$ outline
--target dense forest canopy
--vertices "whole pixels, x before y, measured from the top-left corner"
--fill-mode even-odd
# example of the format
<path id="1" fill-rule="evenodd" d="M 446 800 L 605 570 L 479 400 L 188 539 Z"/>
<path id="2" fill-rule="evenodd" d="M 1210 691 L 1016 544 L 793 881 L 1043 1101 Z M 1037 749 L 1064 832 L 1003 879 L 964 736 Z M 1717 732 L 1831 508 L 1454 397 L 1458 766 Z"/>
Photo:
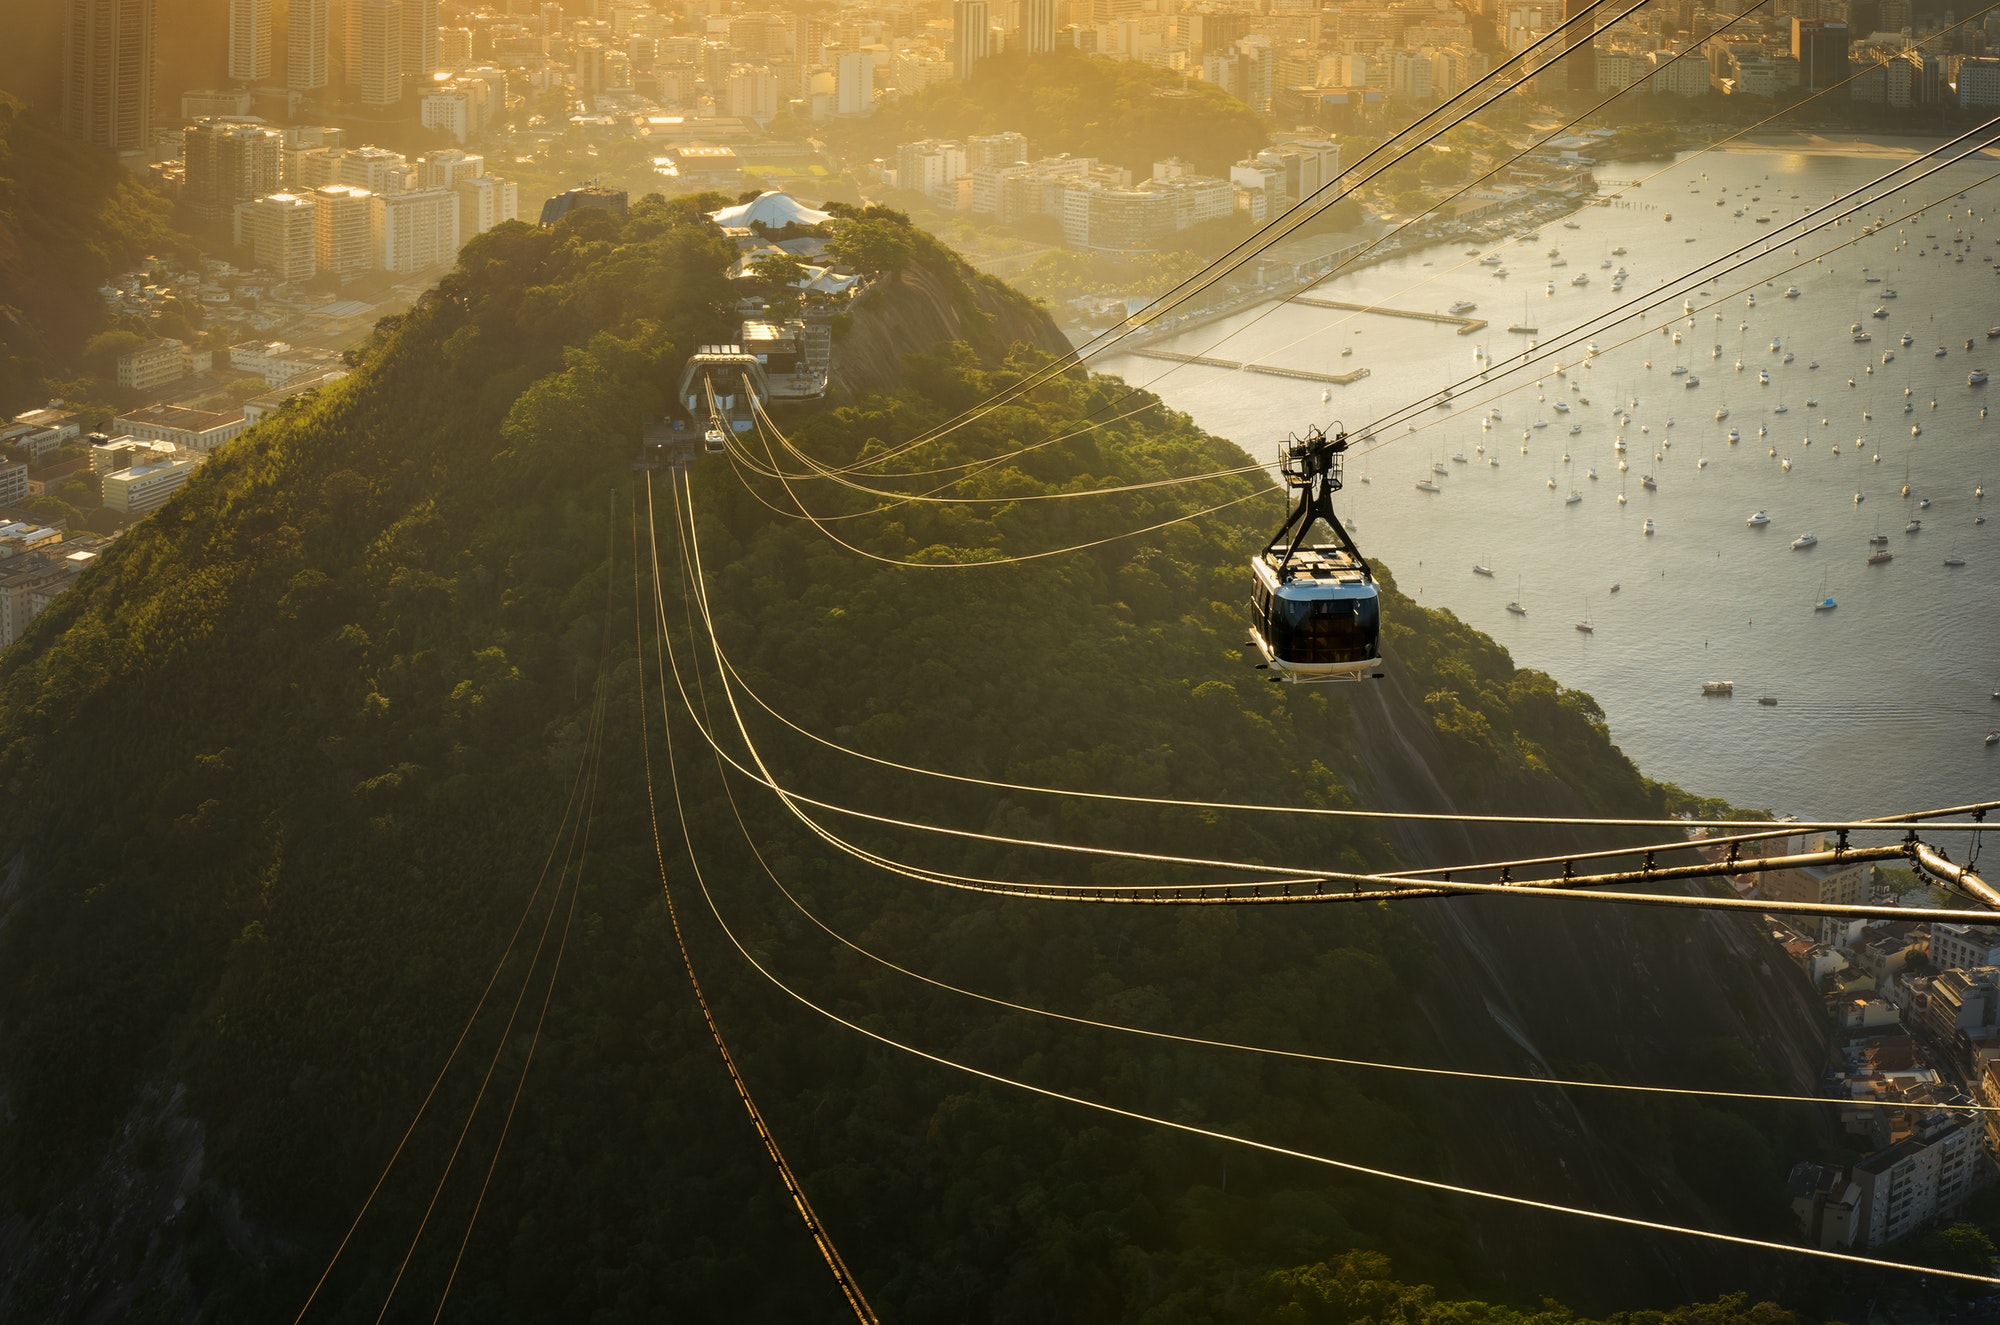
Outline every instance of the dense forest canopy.
<path id="1" fill-rule="evenodd" d="M 0 416 L 43 403 L 54 381 L 76 374 L 86 341 L 107 323 L 98 289 L 109 277 L 149 255 L 171 253 L 184 241 L 169 225 L 170 201 L 132 176 L 112 154 L 84 147 L 0 91 Z"/>
<path id="2" fill-rule="evenodd" d="M 885 155 L 901 143 L 927 138 L 957 138 L 1014 131 L 1027 137 L 1031 158 L 1066 153 L 1096 159 L 1131 170 L 1136 179 L 1149 178 L 1154 163 L 1173 157 L 1185 158 L 1206 173 L 1219 174 L 1266 142 L 1267 127 L 1255 111 L 1215 85 L 1147 65 L 1064 51 L 1044 55 L 1004 54 L 980 62 L 969 79 L 940 83 L 885 105 L 875 115 L 829 127 L 848 154 Z"/>
<path id="3" fill-rule="evenodd" d="M 636 592 L 652 573 L 646 495 L 628 465 L 691 347 L 728 335 L 730 247 L 699 213 L 719 199 L 650 200 L 623 216 L 582 210 L 554 228 L 497 227 L 409 314 L 379 327 L 349 380 L 295 402 L 218 456 L 37 620 L 0 669 L 0 1200 L 32 1232 L 0 1292 L 0 1319 L 59 1319 L 115 1287 L 148 1319 L 285 1319 L 298 1310 L 442 1063 L 530 890 L 603 701 L 601 785 L 563 969 L 446 1320 L 839 1319 L 841 1308 L 724 1079 L 687 987 L 655 864 L 637 732 L 649 671 Z M 1395 1277 L 1529 1301 L 1550 1288 L 1631 1307 L 1632 1238 L 1512 1215 L 1106 1120 L 895 1056 L 818 1022 L 742 967 L 698 903 L 671 823 L 667 858 L 696 967 L 770 1123 L 886 1320 L 1543 1322 L 1553 1316 L 1444 1300 Z M 1009 569 L 913 570 L 860 560 L 782 511 L 784 492 L 708 456 L 691 473 L 719 638 L 752 686 L 800 723 L 877 754 L 1023 781 L 1342 806 L 1381 794 L 1356 735 L 1364 693 L 1266 685 L 1240 654 L 1241 560 L 1277 514 L 1249 477 L 1078 501 L 903 508 L 842 521 L 846 538 L 910 560 L 995 557 L 1084 542 L 1247 494 L 1231 512 Z M 1433 1042 L 1418 1008 L 1437 959 L 1409 909 L 1055 908 L 925 888 L 834 857 L 750 784 L 723 781 L 682 715 L 673 730 L 698 853 L 729 923 L 776 969 L 841 1012 L 994 1071 L 1158 1114 L 1419 1173 L 1451 1165 L 1454 1110 L 1495 1098 L 1407 1078 L 1142 1039 L 967 1001 L 896 974 L 832 940 L 774 888 L 765 866 L 825 923 L 886 957 L 1006 998 L 1129 1024 L 1376 1059 L 1420 1057 Z M 1610 746 L 1596 705 L 1388 586 L 1389 642 L 1427 739 L 1448 750 L 1461 804 L 1658 812 L 1672 801 Z M 1202 853 L 1381 867 L 1398 854 L 1373 828 L 990 795 L 857 764 L 750 719 L 779 776 L 855 804 L 967 828 Z M 1000 458 L 963 492 L 1003 498 L 1241 466 L 1245 454 L 1160 405 L 1084 432 L 1125 388 L 1082 373 L 1059 377 L 904 462 L 909 468 Z M 1813 1138 L 1793 1113 L 1684 1100 L 1597 1109 L 1593 1125 L 1626 1138 L 1647 1191 L 1691 1221 L 1782 1236 L 1778 1155 Z M 1043 361 L 947 343 L 909 355 L 899 389 L 784 421 L 815 455 L 851 461 L 916 434 Z M 325 1319 L 374 1317 L 474 1095 L 476 1072 L 450 1076 L 320 1297 Z M 390 1318 L 430 1319 L 502 1121 L 479 1113 Z M 880 211 L 855 219 L 967 310 L 1028 306 Z M 868 844 L 975 874 L 1133 876 L 1131 865 L 1057 865 L 1013 847 L 948 848 L 856 832 Z M 716 679 L 689 619 L 665 480 L 654 496 L 676 658 Z M 1648 1061 L 1656 1072 L 1769 1084 L 1745 1045 L 1698 1043 Z M 527 1051 L 492 1012 L 474 1025 L 470 1052 L 512 1079 Z M 1549 1194 L 1568 1181 L 1539 1129 L 1518 1139 Z M 1682 1263 L 1714 1281 L 1769 1271 L 1702 1251 Z M 1784 1325 L 1784 1314 L 1733 1302 L 1688 1319 Z M 814 489 L 816 511 L 858 513 L 859 497 Z"/>

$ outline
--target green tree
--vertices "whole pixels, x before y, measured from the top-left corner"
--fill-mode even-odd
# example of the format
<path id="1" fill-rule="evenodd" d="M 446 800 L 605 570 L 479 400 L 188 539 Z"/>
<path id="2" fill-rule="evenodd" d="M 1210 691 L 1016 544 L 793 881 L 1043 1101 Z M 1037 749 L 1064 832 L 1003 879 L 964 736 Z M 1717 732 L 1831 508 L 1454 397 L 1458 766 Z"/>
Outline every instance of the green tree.
<path id="1" fill-rule="evenodd" d="M 94 375 L 107 380 L 115 379 L 118 359 L 146 342 L 146 338 L 134 332 L 120 328 L 114 328 L 92 336 L 85 346 L 80 359 L 81 367 Z"/>
<path id="2" fill-rule="evenodd" d="M 862 274 L 871 275 L 901 273 L 909 264 L 914 253 L 907 229 L 879 219 L 856 218 L 839 221 L 825 248 L 826 254 L 836 262 Z"/>

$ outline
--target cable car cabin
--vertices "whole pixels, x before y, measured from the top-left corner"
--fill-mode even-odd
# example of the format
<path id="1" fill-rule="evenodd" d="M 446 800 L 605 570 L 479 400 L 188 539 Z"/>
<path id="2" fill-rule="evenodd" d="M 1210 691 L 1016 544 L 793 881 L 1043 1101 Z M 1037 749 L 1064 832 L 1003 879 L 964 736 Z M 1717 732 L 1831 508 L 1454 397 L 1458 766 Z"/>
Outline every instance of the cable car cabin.
<path id="1" fill-rule="evenodd" d="M 704 433 L 703 444 L 706 451 L 712 453 L 721 453 L 727 449 L 727 440 L 722 430 L 711 423 Z"/>
<path id="2" fill-rule="evenodd" d="M 1360 679 L 1380 665 L 1380 604 L 1371 569 L 1335 515 L 1330 497 L 1341 488 L 1342 455 L 1349 443 L 1345 432 L 1331 438 L 1314 428 L 1303 438 L 1289 438 L 1281 453 L 1280 469 L 1287 488 L 1298 495 L 1291 513 L 1260 555 L 1253 557 L 1252 642 L 1278 681 L 1313 682 Z M 1323 524 L 1335 541 L 1306 543 L 1309 533 Z"/>
<path id="3" fill-rule="evenodd" d="M 1280 556 L 1268 552 L 1252 559 L 1255 644 L 1272 671 L 1291 681 L 1328 681 L 1359 678 L 1380 666 L 1380 615 L 1378 590 L 1357 558 L 1342 550 L 1330 547 L 1298 550 L 1280 570 Z"/>

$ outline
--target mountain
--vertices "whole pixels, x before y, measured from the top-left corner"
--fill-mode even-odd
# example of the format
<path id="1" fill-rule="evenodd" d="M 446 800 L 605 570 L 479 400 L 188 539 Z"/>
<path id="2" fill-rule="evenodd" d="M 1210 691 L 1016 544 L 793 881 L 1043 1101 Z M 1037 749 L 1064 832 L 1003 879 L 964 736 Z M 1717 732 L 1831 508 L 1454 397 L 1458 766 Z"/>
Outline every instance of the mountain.
<path id="1" fill-rule="evenodd" d="M 728 1084 L 682 968 L 677 931 L 770 1128 L 884 1319 L 907 1321 L 1347 1319 L 1370 1303 L 1467 1292 L 1612 1310 L 1797 1286 L 1774 1260 L 1577 1224 L 1238 1150 L 1043 1100 L 860 1040 L 784 997 L 742 963 L 693 883 L 693 862 L 746 949 L 840 1015 L 983 1069 L 1130 1108 L 1385 1168 L 1762 1235 L 1784 1236 L 1783 1165 L 1823 1137 L 1795 1110 L 1652 1099 L 1626 1107 L 1547 1088 L 1420 1077 L 1164 1042 L 966 1000 L 842 947 L 774 885 L 859 946 L 942 981 L 1096 1020 L 1357 1058 L 1642 1080 L 1802 1087 L 1818 1066 L 1820 1023 L 1810 991 L 1753 926 L 1733 919 L 1530 900 L 1182 908 L 1038 904 L 921 884 L 838 855 L 753 783 L 721 777 L 684 710 L 666 750 L 644 592 L 655 536 L 676 661 L 699 670 L 717 743 L 743 757 L 683 578 L 670 476 L 632 473 L 641 427 L 664 412 L 687 354 L 731 335 L 730 247 L 689 198 L 485 233 L 409 314 L 378 326 L 349 379 L 294 403 L 216 457 L 34 622 L 0 667 L 0 1321 L 269 1319 L 295 1316 L 340 1248 L 308 1319 L 430 1315 L 457 1265 L 447 1320 L 840 1319 L 842 1307 Z M 1243 560 L 1279 514 L 1255 475 L 1061 501 L 1018 498 L 1244 467 L 1244 451 L 1111 378 L 1068 372 L 874 473 L 996 461 L 951 491 L 994 503 L 891 507 L 829 482 L 794 486 L 824 526 L 802 520 L 783 486 L 706 455 L 688 475 L 717 638 L 749 687 L 799 726 L 879 757 L 981 777 L 1133 794 L 1370 807 L 1662 813 L 1687 799 L 1642 777 L 1609 741 L 1597 706 L 1385 584 L 1390 680 L 1335 689 L 1270 685 L 1241 656 Z M 750 705 L 742 720 L 778 780 L 839 804 L 973 832 L 1349 870 L 1604 844 L 1547 831 L 1183 811 L 937 782 L 811 744 Z M 835 341 L 857 350 L 843 399 L 780 416 L 798 449 L 832 467 L 873 458 L 1045 363 L 1056 333 L 1037 308 L 874 211 L 894 260 Z M 969 876 L 1146 883 L 1156 869 L 838 820 L 862 848 Z M 581 882 L 536 891 L 569 806 L 590 806 Z M 660 798 L 673 771 L 690 810 L 692 861 L 662 799 L 670 917 L 647 820 L 649 766 Z M 508 944 L 516 924 L 555 925 L 560 980 Z M 984 567 L 938 568 L 1088 544 L 1088 550 Z M 439 1078 L 490 977 L 496 991 Z"/>

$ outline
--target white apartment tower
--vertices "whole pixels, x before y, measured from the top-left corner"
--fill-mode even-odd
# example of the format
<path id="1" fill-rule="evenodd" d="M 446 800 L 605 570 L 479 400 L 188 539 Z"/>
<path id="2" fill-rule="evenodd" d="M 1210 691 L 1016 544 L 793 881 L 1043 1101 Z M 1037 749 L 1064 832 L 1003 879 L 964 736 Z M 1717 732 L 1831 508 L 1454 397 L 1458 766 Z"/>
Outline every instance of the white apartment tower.
<path id="1" fill-rule="evenodd" d="M 347 74 L 354 97 L 361 105 L 391 106 L 401 99 L 403 75 L 403 5 L 397 0 L 350 0 L 347 11 Z"/>
<path id="2" fill-rule="evenodd" d="M 867 114 L 873 107 L 874 59 L 868 52 L 850 51 L 841 53 L 836 64 L 836 115 L 851 116 Z"/>
<path id="3" fill-rule="evenodd" d="M 515 182 L 488 176 L 461 179 L 453 188 L 459 199 L 459 224 L 460 240 L 464 241 L 501 223 L 518 219 L 518 187 Z"/>
<path id="4" fill-rule="evenodd" d="M 374 199 L 378 267 L 401 274 L 418 272 L 450 262 L 456 257 L 459 246 L 459 195 L 453 190 L 436 189 L 411 192 Z"/>
<path id="5" fill-rule="evenodd" d="M 255 83 L 270 78 L 273 67 L 273 0 L 229 0 L 229 19 L 228 73 L 231 80 L 241 83 Z"/>
<path id="6" fill-rule="evenodd" d="M 287 24 L 287 88 L 292 92 L 313 93 L 324 89 L 329 85 L 330 0 L 289 0 Z"/>
<path id="7" fill-rule="evenodd" d="M 343 281 L 352 279 L 373 269 L 375 265 L 375 234 L 374 195 L 365 189 L 347 185 L 331 184 L 314 190 L 315 253 L 318 270 Z"/>
<path id="8" fill-rule="evenodd" d="M 293 282 L 311 280 L 317 273 L 316 201 L 312 196 L 278 193 L 264 196 L 249 204 L 248 236 L 256 264 L 282 281 Z"/>
<path id="9" fill-rule="evenodd" d="M 954 0 L 951 50 L 955 77 L 960 80 L 968 79 L 974 66 L 989 54 L 990 13 L 987 0 Z"/>

